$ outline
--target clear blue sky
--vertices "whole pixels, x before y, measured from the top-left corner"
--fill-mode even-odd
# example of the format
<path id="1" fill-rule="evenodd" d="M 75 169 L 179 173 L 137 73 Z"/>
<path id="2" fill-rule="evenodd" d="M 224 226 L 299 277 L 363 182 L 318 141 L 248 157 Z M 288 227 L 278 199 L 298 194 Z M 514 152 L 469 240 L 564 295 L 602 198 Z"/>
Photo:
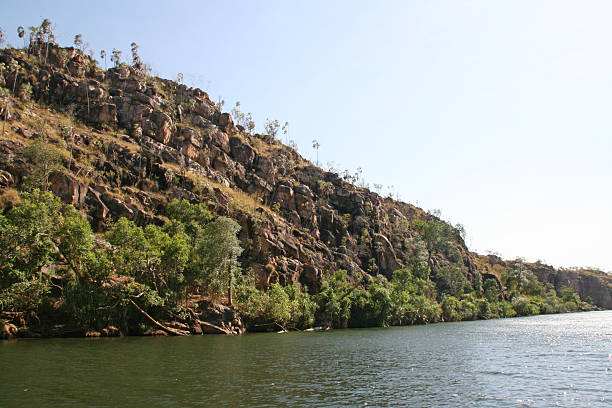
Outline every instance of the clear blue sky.
<path id="1" fill-rule="evenodd" d="M 120 48 L 127 58 L 132 40 L 139 44 L 141 57 L 161 76 L 173 78 L 181 71 L 187 83 L 201 87 L 215 99 L 221 94 L 229 107 L 240 100 L 244 111 L 252 111 L 260 129 L 267 117 L 290 122 L 290 135 L 303 155 L 313 159 L 312 139 L 320 141 L 320 161 L 341 169 L 363 168 L 367 182 L 391 186 L 402 199 L 428 209 L 441 209 L 442 217 L 465 225 L 471 249 L 482 252 L 493 250 L 508 258 L 519 256 L 560 266 L 590 265 L 612 271 L 612 13 L 612 1 L 305 1 L 218 1 L 164 2 L 111 0 L 103 2 L 65 1 L 33 1 L 3 5 L 0 23 L 12 45 L 19 45 L 15 27 L 39 24 L 45 16 L 55 23 L 58 42 L 68 45 L 79 32 L 94 50 Z"/>

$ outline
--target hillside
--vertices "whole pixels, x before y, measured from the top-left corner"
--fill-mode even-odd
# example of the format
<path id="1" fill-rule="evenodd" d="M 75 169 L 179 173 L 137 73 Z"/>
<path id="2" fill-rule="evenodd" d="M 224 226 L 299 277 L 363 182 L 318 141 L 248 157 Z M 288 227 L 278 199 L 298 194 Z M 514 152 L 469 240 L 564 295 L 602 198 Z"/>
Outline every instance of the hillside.
<path id="1" fill-rule="evenodd" d="M 28 179 L 38 168 L 24 151 L 35 143 L 43 143 L 61 154 L 61 167 L 48 171 L 43 185 L 87 218 L 101 246 L 113 223 L 123 217 L 142 227 L 150 224 L 162 226 L 170 219 L 167 209 L 173 199 L 205 204 L 213 218 L 226 216 L 238 222 L 242 272 L 253 277 L 256 287 L 264 291 L 277 283 L 284 287 L 298 282 L 309 294 L 318 294 L 333 271 L 344 270 L 351 286 L 366 288 L 381 275 L 392 281 L 395 271 L 425 264 L 427 282 L 431 281 L 440 304 L 444 293 L 460 298 L 469 292 L 484 294 L 489 280 L 500 289 L 499 298 L 511 300 L 507 277 L 523 269 L 535 275 L 543 284 L 550 283 L 559 294 L 566 285 L 578 293 L 582 301 L 589 300 L 595 308 L 612 308 L 612 283 L 609 275 L 596 271 L 565 271 L 538 264 L 517 263 L 471 253 L 463 242 L 462 230 L 417 207 L 385 197 L 355 184 L 358 180 L 321 169 L 275 138 L 278 126 L 271 126 L 269 135 L 252 133 L 245 114 L 236 109 L 233 115 L 224 111 L 205 92 L 174 81 L 150 76 L 136 59 L 132 65 L 120 63 L 106 71 L 81 50 L 38 40 L 24 50 L 0 49 L 0 87 L 5 89 L 1 110 L 2 132 L 0 139 L 0 191 L 26 190 Z"/>

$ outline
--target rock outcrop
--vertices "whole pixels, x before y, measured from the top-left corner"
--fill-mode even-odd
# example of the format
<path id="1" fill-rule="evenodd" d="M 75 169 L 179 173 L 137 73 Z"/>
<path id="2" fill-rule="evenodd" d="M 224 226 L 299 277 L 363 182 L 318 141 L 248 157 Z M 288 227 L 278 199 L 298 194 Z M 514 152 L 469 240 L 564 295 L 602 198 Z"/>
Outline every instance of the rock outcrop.
<path id="1" fill-rule="evenodd" d="M 104 71 L 79 50 L 52 45 L 46 64 L 34 63 L 22 51 L 11 49 L 0 50 L 0 62 L 7 64 L 16 59 L 28 74 L 16 77 L 17 89 L 26 84 L 32 86 L 32 99 L 46 102 L 58 119 L 47 124 L 56 130 L 43 136 L 30 120 L 11 124 L 12 137 L 0 141 L 0 189 L 18 185 L 30 169 L 21 154 L 26 143 L 41 136 L 65 148 L 67 169 L 50 177 L 53 192 L 88 215 L 95 229 L 100 231 L 109 220 L 125 216 L 141 225 L 153 222 L 162 223 L 160 216 L 168 200 L 178 198 L 207 203 L 214 215 L 230 215 L 242 225 L 240 236 L 243 248 L 242 265 L 259 275 L 259 284 L 300 282 L 316 290 L 322 276 L 327 270 L 346 269 L 352 278 L 380 274 L 390 277 L 395 270 L 404 266 L 413 253 L 418 240 L 413 224 L 416 219 L 437 219 L 416 206 L 384 198 L 333 173 L 314 166 L 295 151 L 267 135 L 250 134 L 235 124 L 231 115 L 220 110 L 202 90 L 145 75 L 131 67 L 124 65 Z M 591 296 L 601 307 L 612 307 L 609 289 L 599 278 L 545 269 L 534 271 L 541 280 L 556 284 L 566 280 L 583 296 Z M 488 271 L 480 269 L 458 234 L 449 248 L 434 250 L 431 262 L 438 267 L 457 264 L 472 282 Z M 67 133 L 62 118 L 72 114 L 86 124 Z M 36 115 L 24 106 L 13 109 L 15 115 Z M 12 79 L 0 76 L 6 83 Z"/>

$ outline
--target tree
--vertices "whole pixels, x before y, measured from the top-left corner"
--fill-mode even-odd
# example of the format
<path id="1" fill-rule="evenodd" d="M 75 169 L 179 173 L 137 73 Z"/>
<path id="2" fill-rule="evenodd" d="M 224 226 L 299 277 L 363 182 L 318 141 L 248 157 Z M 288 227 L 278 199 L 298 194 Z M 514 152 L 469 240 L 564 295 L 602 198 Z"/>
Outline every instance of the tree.
<path id="1" fill-rule="evenodd" d="M 352 298 L 351 296 L 355 288 L 349 285 L 346 276 L 345 270 L 338 270 L 335 274 L 325 279 L 322 283 L 320 293 L 314 298 L 319 306 L 318 318 L 326 325 L 334 327 L 346 327 L 351 314 Z"/>
<path id="2" fill-rule="evenodd" d="M 35 190 L 30 193 L 22 193 L 20 201 L 0 214 L 0 309 L 25 312 L 35 312 L 39 304 L 43 302 L 51 287 L 50 274 L 44 268 L 52 264 L 57 265 L 54 274 L 61 274 L 65 269 L 66 261 L 76 259 L 80 256 L 87 257 L 88 246 L 87 242 L 91 243 L 91 232 L 85 219 L 78 214 L 72 206 L 63 207 L 59 199 L 50 193 Z M 74 226 L 77 218 L 84 221 L 84 235 L 76 233 Z M 71 252 L 68 247 L 80 249 Z M 81 240 L 85 236 L 85 243 Z"/>
<path id="3" fill-rule="evenodd" d="M 104 59 L 105 69 L 107 68 L 106 59 L 106 52 L 105 50 L 101 50 L 100 53 L 100 57 L 103 61 Z"/>
<path id="4" fill-rule="evenodd" d="M 319 164 L 318 151 L 320 147 L 320 143 L 316 140 L 313 140 L 312 143 L 313 150 L 314 148 L 316 152 L 316 165 L 319 166 Z"/>
<path id="5" fill-rule="evenodd" d="M 212 216 L 205 203 L 200 203 L 192 204 L 185 199 L 181 200 L 173 199 L 168 205 L 165 212 L 170 219 L 170 221 L 165 227 L 171 230 L 177 230 L 177 225 L 173 223 L 178 222 L 183 230 L 192 238 L 196 238 L 207 223 L 208 224 L 212 219 Z"/>
<path id="6" fill-rule="evenodd" d="M 118 67 L 120 64 L 121 63 L 122 51 L 121 51 L 114 48 L 113 49 L 112 51 L 111 62 L 113 62 L 115 67 Z"/>
<path id="7" fill-rule="evenodd" d="M 15 94 L 15 90 L 17 81 L 17 77 L 20 70 L 20 66 L 17 60 L 13 59 L 9 65 L 8 70 L 10 72 L 12 71 L 14 74 L 14 78 L 13 82 L 12 91 L 13 95 Z M 7 119 L 8 121 L 9 109 L 9 102 L 10 98 L 5 94 L 3 98 L 4 100 L 4 121 L 2 131 L 2 135 L 4 135 L 5 127 Z"/>
<path id="8" fill-rule="evenodd" d="M 5 41 L 5 35 L 1 27 L 0 28 L 0 47 Z"/>
<path id="9" fill-rule="evenodd" d="M 86 265 L 93 253 L 93 241 L 92 236 L 93 232 L 89 223 L 74 207 L 70 206 L 64 211 L 63 222 L 57 234 L 60 240 L 59 249 L 64 258 L 79 279 L 83 279 L 85 276 L 84 270 L 86 269 Z"/>
<path id="10" fill-rule="evenodd" d="M 38 33 L 40 37 L 40 44 L 46 44 L 45 59 L 45 64 L 48 56 L 48 51 L 50 40 L 55 38 L 52 32 L 52 24 L 49 19 L 45 18 L 42 22 L 40 27 Z"/>
<path id="11" fill-rule="evenodd" d="M 255 127 L 251 112 L 247 113 L 241 112 L 240 107 L 240 101 L 237 101 L 234 107 L 231 112 L 233 118 L 236 124 L 243 127 L 251 134 Z"/>
<path id="12" fill-rule="evenodd" d="M 137 282 L 144 284 L 166 299 L 175 300 L 183 296 L 182 290 L 185 285 L 184 271 L 188 261 L 189 249 L 187 238 L 182 232 L 170 233 L 155 225 L 149 224 L 144 230 L 131 221 L 122 217 L 106 235 L 106 239 L 113 245 L 111 260 L 117 274 L 134 277 Z"/>
<path id="13" fill-rule="evenodd" d="M 37 42 L 39 38 L 39 28 L 36 26 L 30 26 L 28 27 L 29 33 L 29 53 L 33 53 L 37 52 L 38 47 L 38 43 Z"/>
<path id="14" fill-rule="evenodd" d="M 288 127 L 289 123 L 285 122 L 282 126 L 278 120 L 270 120 L 268 117 L 264 126 L 267 134 L 273 137 L 274 138 L 276 138 L 279 131 L 280 130 L 286 137 L 288 133 Z"/>
<path id="15" fill-rule="evenodd" d="M 451 239 L 455 231 L 452 227 L 445 223 L 432 218 L 432 219 L 426 221 L 419 219 L 415 220 L 413 225 L 414 227 L 425 244 L 428 255 L 428 259 L 427 261 L 429 269 L 429 273 L 427 275 L 427 280 L 429 280 L 430 273 L 434 272 L 433 252 L 443 244 L 447 244 Z"/>
<path id="16" fill-rule="evenodd" d="M 137 69 L 139 73 L 142 69 L 142 61 L 138 53 L 139 46 L 134 42 L 131 43 L 132 63 L 133 67 Z"/>
<path id="17" fill-rule="evenodd" d="M 195 241 L 195 247 L 191 257 L 193 261 L 191 268 L 196 268 L 195 278 L 202 283 L 209 295 L 214 296 L 220 295 L 226 288 L 228 304 L 232 305 L 232 291 L 236 276 L 240 269 L 237 260 L 242 251 L 237 235 L 240 229 L 239 224 L 231 218 L 219 217 L 204 227 Z"/>
<path id="18" fill-rule="evenodd" d="M 18 37 L 23 39 L 24 43 L 24 50 L 26 46 L 25 41 L 25 32 L 23 27 L 21 26 L 20 25 L 17 29 Z"/>
<path id="19" fill-rule="evenodd" d="M 74 43 L 75 47 L 81 50 L 82 50 L 83 42 L 82 36 L 81 34 L 77 34 L 74 39 Z"/>
<path id="20" fill-rule="evenodd" d="M 24 149 L 24 155 L 33 165 L 32 171 L 27 177 L 27 181 L 33 188 L 39 188 L 43 191 L 47 191 L 48 187 L 49 177 L 52 173 L 63 168 L 62 163 L 62 156 L 60 152 L 51 146 L 47 144 L 41 139 L 37 139 L 36 141 Z"/>

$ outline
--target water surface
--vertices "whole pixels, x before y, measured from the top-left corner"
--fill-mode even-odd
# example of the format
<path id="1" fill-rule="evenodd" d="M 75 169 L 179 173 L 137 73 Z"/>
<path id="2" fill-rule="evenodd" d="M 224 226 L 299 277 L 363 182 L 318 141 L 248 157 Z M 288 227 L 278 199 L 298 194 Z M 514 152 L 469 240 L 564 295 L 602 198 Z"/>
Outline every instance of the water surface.
<path id="1" fill-rule="evenodd" d="M 357 329 L 310 333 L 252 334 L 241 336 L 201 336 L 164 338 L 60 339 L 0 341 L 0 407 L 43 406 L 47 407 L 180 406 L 311 407 L 370 406 L 393 407 L 406 406 L 491 407 L 612 406 L 612 311 L 607 311 L 382 329 Z"/>

